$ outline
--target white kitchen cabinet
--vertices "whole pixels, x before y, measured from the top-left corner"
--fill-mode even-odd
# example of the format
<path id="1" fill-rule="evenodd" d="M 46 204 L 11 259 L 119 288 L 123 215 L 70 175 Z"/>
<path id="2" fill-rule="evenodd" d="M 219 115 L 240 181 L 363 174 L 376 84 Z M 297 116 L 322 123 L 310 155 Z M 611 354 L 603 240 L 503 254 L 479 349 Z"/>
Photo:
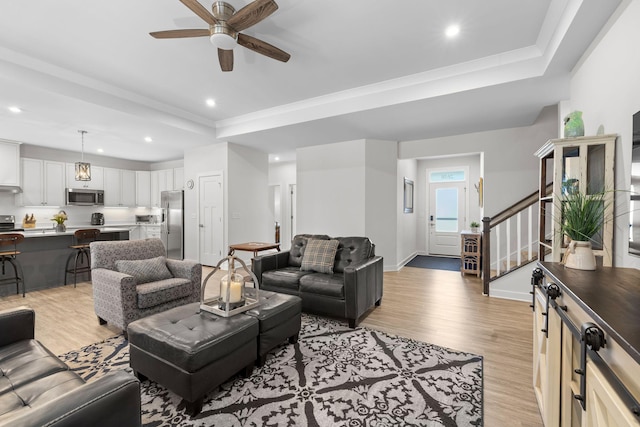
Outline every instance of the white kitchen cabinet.
<path id="1" fill-rule="evenodd" d="M 0 141 L 0 159 L 2 159 L 2 166 L 0 169 L 0 185 L 13 186 L 20 186 L 20 147 L 18 143 L 15 143 Z"/>
<path id="2" fill-rule="evenodd" d="M 102 167 L 91 165 L 91 181 L 75 181 L 75 163 L 66 163 L 66 184 L 67 188 L 84 189 L 89 189 L 104 190 L 104 168 Z"/>
<path id="3" fill-rule="evenodd" d="M 160 198 L 161 192 L 166 191 L 173 190 L 174 188 L 173 169 L 168 169 L 162 170 L 151 171 L 151 203 L 152 207 L 160 207 Z"/>
<path id="4" fill-rule="evenodd" d="M 23 206 L 65 206 L 65 164 L 61 162 L 55 162 L 36 159 L 23 158 L 21 161 L 22 179 L 22 190 L 24 191 L 16 196 L 17 204 Z"/>
<path id="5" fill-rule="evenodd" d="M 136 178 L 135 171 L 108 168 L 104 168 L 105 194 L 105 206 L 112 207 L 134 207 L 136 204 L 136 193 L 135 184 Z"/>
<path id="6" fill-rule="evenodd" d="M 145 230 L 145 238 L 161 238 L 161 227 L 158 223 L 158 225 L 148 225 L 144 226 Z"/>
<path id="7" fill-rule="evenodd" d="M 182 167 L 180 168 L 174 168 L 173 171 L 173 189 L 176 190 L 184 190 L 184 168 Z"/>
<path id="8" fill-rule="evenodd" d="M 145 207 L 151 207 L 151 173 L 148 171 L 135 171 L 136 185 L 136 206 Z"/>
<path id="9" fill-rule="evenodd" d="M 143 226 L 138 225 L 138 226 L 132 228 L 129 233 L 129 240 L 139 240 L 145 238 L 143 235 Z"/>

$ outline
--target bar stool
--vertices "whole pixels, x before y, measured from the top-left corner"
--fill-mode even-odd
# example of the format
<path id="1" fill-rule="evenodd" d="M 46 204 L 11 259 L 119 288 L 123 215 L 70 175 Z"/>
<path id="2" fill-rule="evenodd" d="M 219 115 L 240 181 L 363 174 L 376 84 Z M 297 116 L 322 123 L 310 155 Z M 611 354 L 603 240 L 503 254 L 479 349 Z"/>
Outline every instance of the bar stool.
<path id="1" fill-rule="evenodd" d="M 80 229 L 74 232 L 74 244 L 68 247 L 75 250 L 69 256 L 66 263 L 65 280 L 64 284 L 66 287 L 68 274 L 74 274 L 74 288 L 76 287 L 77 279 L 77 274 L 88 272 L 89 274 L 89 279 L 91 279 L 90 252 L 90 243 L 96 240 L 100 233 L 100 229 Z M 69 267 L 69 263 L 75 255 L 74 263 L 72 268 Z M 82 266 L 83 262 L 86 256 L 86 266 Z M 81 267 L 78 266 L 78 261 L 80 261 Z"/>
<path id="2" fill-rule="evenodd" d="M 0 261 L 2 265 L 2 275 L 5 276 L 5 262 L 8 262 L 13 268 L 14 272 L 14 276 L 12 279 L 11 277 L 0 279 L 0 285 L 16 282 L 16 294 L 19 294 L 19 284 L 22 283 L 23 293 L 23 299 L 25 296 L 24 274 L 21 266 L 16 257 L 21 253 L 17 249 L 17 245 L 21 243 L 24 239 L 24 235 L 17 233 L 6 233 L 4 234 L 0 234 Z"/>

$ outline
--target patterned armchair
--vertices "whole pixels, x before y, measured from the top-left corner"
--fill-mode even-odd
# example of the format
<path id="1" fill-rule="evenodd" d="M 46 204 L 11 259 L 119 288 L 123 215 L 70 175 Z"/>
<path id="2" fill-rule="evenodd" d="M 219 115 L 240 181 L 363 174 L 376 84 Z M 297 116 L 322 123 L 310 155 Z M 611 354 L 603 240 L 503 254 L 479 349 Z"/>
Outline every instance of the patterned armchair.
<path id="1" fill-rule="evenodd" d="M 90 244 L 94 308 L 100 324 L 110 323 L 126 332 L 128 324 L 140 318 L 175 307 L 198 301 L 200 297 L 202 265 L 194 261 L 165 259 L 166 251 L 161 239 L 153 239 L 122 241 L 97 241 Z"/>

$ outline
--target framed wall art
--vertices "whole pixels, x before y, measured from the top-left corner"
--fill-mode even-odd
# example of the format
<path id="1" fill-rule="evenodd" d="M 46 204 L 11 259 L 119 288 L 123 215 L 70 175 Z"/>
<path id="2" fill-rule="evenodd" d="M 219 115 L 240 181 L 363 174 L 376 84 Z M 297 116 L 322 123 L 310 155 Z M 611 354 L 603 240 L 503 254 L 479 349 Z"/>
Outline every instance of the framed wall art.
<path id="1" fill-rule="evenodd" d="M 404 180 L 404 201 L 403 205 L 404 213 L 413 213 L 413 195 L 414 181 L 410 180 L 405 177 Z"/>

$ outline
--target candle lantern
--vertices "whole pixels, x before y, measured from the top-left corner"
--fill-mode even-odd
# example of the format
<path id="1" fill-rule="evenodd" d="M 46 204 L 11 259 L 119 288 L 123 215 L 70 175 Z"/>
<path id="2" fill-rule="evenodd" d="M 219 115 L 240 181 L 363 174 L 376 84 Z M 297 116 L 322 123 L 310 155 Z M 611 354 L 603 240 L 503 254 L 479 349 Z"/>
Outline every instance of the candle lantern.
<path id="1" fill-rule="evenodd" d="M 251 309 L 259 305 L 258 291 L 259 292 L 257 278 L 241 259 L 231 255 L 220 260 L 213 270 L 207 275 L 202 285 L 201 292 L 201 302 L 200 309 L 223 317 L 228 317 Z M 205 291 L 209 280 L 220 268 L 224 263 L 228 263 L 228 273 L 219 281 L 219 296 L 205 300 Z M 254 288 L 247 288 L 245 278 L 238 271 L 236 267 L 236 262 L 240 264 L 242 269 L 250 275 L 253 281 Z"/>
<path id="2" fill-rule="evenodd" d="M 220 310 L 232 310 L 245 305 L 245 292 L 244 277 L 237 273 L 235 268 L 234 257 L 229 257 L 229 273 L 220 280 L 219 294 L 220 296 L 218 306 Z"/>

